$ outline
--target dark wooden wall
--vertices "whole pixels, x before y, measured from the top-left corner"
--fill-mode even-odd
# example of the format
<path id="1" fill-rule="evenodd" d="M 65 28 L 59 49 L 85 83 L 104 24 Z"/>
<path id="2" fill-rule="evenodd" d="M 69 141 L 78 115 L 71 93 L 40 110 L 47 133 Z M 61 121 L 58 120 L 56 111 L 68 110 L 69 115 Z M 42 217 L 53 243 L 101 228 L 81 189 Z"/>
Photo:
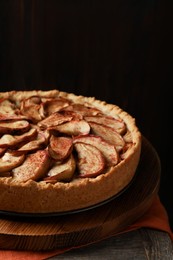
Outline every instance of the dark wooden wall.
<path id="1" fill-rule="evenodd" d="M 161 199 L 169 213 L 171 225 L 173 225 L 173 194 L 172 190 L 173 178 L 171 163 L 173 155 L 173 143 L 171 134 L 172 117 L 170 112 L 172 108 L 172 96 L 171 92 L 172 82 L 172 36 L 171 1 L 156 0 L 56 0 L 0 0 L 0 91 L 32 89 L 46 89 L 57 88 L 61 90 L 98 98 L 118 105 L 135 117 L 138 125 L 144 136 L 148 138 L 156 149 L 160 157 L 162 166 L 162 173 L 160 193 Z"/>

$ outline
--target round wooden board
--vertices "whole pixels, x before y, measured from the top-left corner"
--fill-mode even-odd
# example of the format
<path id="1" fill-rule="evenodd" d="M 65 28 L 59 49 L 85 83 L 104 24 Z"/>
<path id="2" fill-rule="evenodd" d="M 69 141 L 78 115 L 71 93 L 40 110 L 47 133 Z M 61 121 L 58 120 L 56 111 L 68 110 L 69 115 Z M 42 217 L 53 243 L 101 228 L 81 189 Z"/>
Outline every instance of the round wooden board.
<path id="1" fill-rule="evenodd" d="M 130 186 L 122 193 L 114 199 L 101 206 L 73 214 L 69 214 L 61 216 L 40 217 L 34 218 L 5 215 L 0 215 L 0 249 L 29 250 L 35 251 L 46 250 L 50 250 L 64 247 L 79 246 L 102 239 L 109 235 L 119 232 L 134 222 L 147 211 L 159 189 L 161 168 L 160 165 L 160 161 L 155 150 L 149 142 L 143 136 L 142 145 L 142 151 L 140 160 L 136 174 L 134 179 Z"/>

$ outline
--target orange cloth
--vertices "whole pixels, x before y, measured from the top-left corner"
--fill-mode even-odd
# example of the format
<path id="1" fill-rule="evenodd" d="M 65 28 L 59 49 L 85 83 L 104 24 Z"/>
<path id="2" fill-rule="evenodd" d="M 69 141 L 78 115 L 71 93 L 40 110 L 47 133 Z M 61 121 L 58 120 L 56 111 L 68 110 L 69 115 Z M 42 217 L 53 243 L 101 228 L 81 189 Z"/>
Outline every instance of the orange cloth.
<path id="1" fill-rule="evenodd" d="M 143 227 L 150 228 L 158 230 L 167 232 L 172 240 L 173 240 L 173 233 L 171 230 L 167 213 L 158 196 L 157 195 L 152 204 L 152 205 L 146 213 L 133 224 L 121 232 L 122 235 L 122 233 L 129 232 Z M 3 259 L 10 260 L 43 260 L 56 255 L 61 254 L 74 248 L 73 246 L 73 248 L 69 248 L 59 249 L 53 251 L 47 252 L 34 252 L 22 251 L 0 250 L 0 260 L 5 260 Z M 121 234 L 119 233 L 114 234 L 116 235 Z"/>

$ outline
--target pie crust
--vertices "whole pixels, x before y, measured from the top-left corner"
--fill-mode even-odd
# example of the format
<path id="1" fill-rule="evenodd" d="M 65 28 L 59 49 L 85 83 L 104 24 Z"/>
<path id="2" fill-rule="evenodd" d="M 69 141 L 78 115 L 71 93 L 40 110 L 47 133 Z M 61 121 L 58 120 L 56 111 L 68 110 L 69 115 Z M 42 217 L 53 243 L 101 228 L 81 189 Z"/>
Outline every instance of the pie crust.
<path id="1" fill-rule="evenodd" d="M 134 176 L 139 162 L 141 150 L 141 134 L 133 117 L 119 107 L 113 104 L 108 104 L 103 101 L 97 100 L 93 97 L 78 96 L 72 93 L 67 93 L 56 90 L 44 91 L 40 90 L 34 91 L 13 91 L 0 93 L 0 211 L 6 211 L 22 213 L 55 213 L 83 209 L 95 205 L 108 199 L 117 194 L 121 191 L 130 183 Z M 9 146 L 3 143 L 5 136 L 16 137 L 28 132 L 31 126 L 36 128 L 43 127 L 44 120 L 49 117 L 39 106 L 43 103 L 47 104 L 48 98 L 51 102 L 57 98 L 62 98 L 63 100 L 70 101 L 68 105 L 64 103 L 59 111 L 66 109 L 69 105 L 79 104 L 79 110 L 81 105 L 90 109 L 93 117 L 97 117 L 99 114 L 95 115 L 95 111 L 106 117 L 114 118 L 124 123 L 126 129 L 119 133 L 124 142 L 123 148 L 116 148 L 118 157 L 118 162 L 114 165 L 107 165 L 98 173 L 94 176 L 86 176 L 87 168 L 89 172 L 91 168 L 94 172 L 94 167 L 101 163 L 97 159 L 97 148 L 93 150 L 96 151 L 96 159 L 92 158 L 91 153 L 85 154 L 81 160 L 89 159 L 88 166 L 84 168 L 84 176 L 79 174 L 80 170 L 77 165 L 73 177 L 67 181 L 46 181 L 47 178 L 20 180 L 21 172 L 19 172 L 19 177 L 15 178 L 15 168 L 20 167 L 25 161 L 29 154 L 34 154 L 38 151 L 43 150 L 47 152 L 50 159 L 48 147 L 50 144 L 50 137 L 56 130 L 56 125 L 51 128 L 53 124 L 51 121 L 45 123 L 50 124 L 46 129 L 50 133 L 46 145 L 35 150 L 24 152 L 23 159 L 21 145 L 15 145 Z M 41 115 L 41 119 L 34 120 L 28 116 L 29 110 L 22 108 L 23 101 L 32 97 L 37 98 L 34 101 L 37 106 L 35 108 L 39 108 L 37 112 Z M 16 156 L 15 152 L 22 159 L 17 166 L 9 170 L 8 167 L 2 170 L 1 163 L 4 159 L 4 154 L 9 152 Z M 17 122 L 25 121 L 29 122 L 29 128 L 25 127 L 22 133 L 20 129 L 8 130 L 8 123 Z M 78 154 L 74 148 L 75 144 L 73 141 L 72 148 L 73 148 L 70 154 L 75 153 L 74 159 L 77 163 Z M 60 132 L 56 135 L 65 137 L 69 134 Z M 4 100 L 13 105 L 8 110 L 8 106 L 5 101 L 3 106 L 2 104 Z M 46 165 L 47 168 L 46 173 L 50 171 L 52 164 Z M 23 167 L 23 173 L 26 174 L 29 167 Z M 83 166 L 80 160 L 81 171 L 83 171 Z M 83 120 L 83 115 L 77 121 Z M 73 140 L 73 134 L 70 134 L 70 138 Z M 56 111 L 53 105 L 53 114 Z M 72 106 L 75 113 L 75 106 Z M 15 106 L 15 113 L 12 112 Z M 30 140 L 30 136 L 27 141 L 27 144 Z M 93 135 L 93 133 L 89 132 L 89 135 Z M 84 148 L 79 146 L 79 150 Z M 15 115 L 19 117 L 14 119 Z M 75 141 L 77 135 L 75 132 Z M 49 160 L 57 160 L 53 158 Z M 59 125 L 64 125 L 64 122 Z M 32 165 L 32 160 L 29 161 Z M 110 139 L 112 138 L 110 133 Z"/>

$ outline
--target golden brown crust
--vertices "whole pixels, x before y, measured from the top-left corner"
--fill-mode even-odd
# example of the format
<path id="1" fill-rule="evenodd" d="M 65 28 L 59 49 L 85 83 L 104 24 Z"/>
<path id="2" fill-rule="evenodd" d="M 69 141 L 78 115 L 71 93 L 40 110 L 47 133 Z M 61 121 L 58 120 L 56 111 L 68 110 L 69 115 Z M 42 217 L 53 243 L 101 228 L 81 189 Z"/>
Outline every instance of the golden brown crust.
<path id="1" fill-rule="evenodd" d="M 79 178 L 67 183 L 58 182 L 53 184 L 44 182 L 44 181 L 37 182 L 30 180 L 25 183 L 18 183 L 13 181 L 11 177 L 6 177 L 0 178 L 0 210 L 24 213 L 44 213 L 61 212 L 80 209 L 94 205 L 103 201 L 115 195 L 128 185 L 133 178 L 140 158 L 141 146 L 141 134 L 135 123 L 135 119 L 130 115 L 117 106 L 112 104 L 108 104 L 105 102 L 97 100 L 92 97 L 77 96 L 71 93 L 61 92 L 57 90 L 53 90 L 49 91 L 15 91 L 0 93 L 0 98 L 7 98 L 14 101 L 20 101 L 24 98 L 36 95 L 43 97 L 56 97 L 60 96 L 68 99 L 76 103 L 84 104 L 88 104 L 100 110 L 105 114 L 109 116 L 113 116 L 118 115 L 126 124 L 128 130 L 131 133 L 133 145 L 129 150 L 127 157 L 116 165 L 110 168 L 108 172 L 101 174 L 94 178 Z"/>

